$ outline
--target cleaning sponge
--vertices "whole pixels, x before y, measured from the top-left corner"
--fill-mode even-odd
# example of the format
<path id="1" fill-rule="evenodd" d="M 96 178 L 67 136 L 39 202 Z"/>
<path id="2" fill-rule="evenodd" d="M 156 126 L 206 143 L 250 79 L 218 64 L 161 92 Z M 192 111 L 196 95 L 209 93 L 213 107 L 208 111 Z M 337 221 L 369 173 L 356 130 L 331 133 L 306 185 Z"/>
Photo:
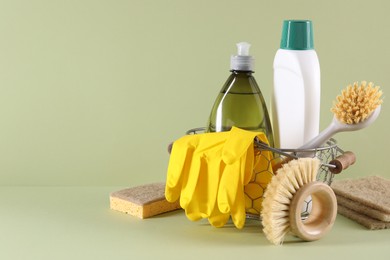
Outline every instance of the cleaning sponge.
<path id="1" fill-rule="evenodd" d="M 165 198 L 165 183 L 154 183 L 152 184 L 148 184 L 125 189 L 114 192 L 110 194 L 110 207 L 111 209 L 126 213 L 137 217 L 142 219 L 154 216 L 163 213 L 175 210 L 180 208 L 179 202 L 172 203 L 168 202 Z"/>
<path id="2" fill-rule="evenodd" d="M 357 179 L 350 179 L 335 181 L 331 184 L 337 198 L 338 208 L 339 213 L 361 224 L 370 229 L 381 229 L 390 228 L 390 181 L 377 176 L 371 176 Z"/>

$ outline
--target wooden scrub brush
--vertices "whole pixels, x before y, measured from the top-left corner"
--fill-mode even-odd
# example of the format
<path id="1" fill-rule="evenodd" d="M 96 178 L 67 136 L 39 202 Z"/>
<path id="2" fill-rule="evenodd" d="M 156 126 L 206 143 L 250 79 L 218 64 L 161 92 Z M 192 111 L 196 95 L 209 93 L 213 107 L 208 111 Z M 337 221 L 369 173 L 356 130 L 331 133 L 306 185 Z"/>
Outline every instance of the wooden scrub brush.
<path id="1" fill-rule="evenodd" d="M 350 85 L 345 89 L 342 92 L 337 98 L 337 101 L 335 101 L 331 110 L 339 121 L 346 124 L 357 124 L 366 120 L 371 114 L 374 110 L 382 104 L 383 100 L 381 98 L 383 92 L 379 90 L 379 86 L 374 87 L 374 85 L 371 81 L 368 85 L 366 81 L 362 81 L 360 85 L 357 81 L 353 85 Z"/>
<path id="2" fill-rule="evenodd" d="M 337 212 L 337 203 L 335 195 L 331 188 L 324 183 L 316 181 L 317 177 L 317 173 L 320 166 L 320 160 L 316 158 L 300 158 L 289 162 L 283 165 L 272 179 L 264 194 L 263 207 L 261 214 L 262 219 L 263 231 L 269 241 L 277 245 L 282 243 L 286 234 L 290 232 L 307 241 L 318 240 L 331 229 L 335 220 Z M 301 210 L 307 196 L 312 196 L 312 210 L 307 218 L 302 221 L 301 214 Z"/>
<path id="3" fill-rule="evenodd" d="M 360 130 L 372 124 L 376 120 L 380 113 L 382 102 L 383 104 L 382 93 L 379 86 L 374 87 L 373 82 L 367 83 L 365 80 L 360 83 L 356 82 L 352 85 L 350 85 L 345 89 L 342 92 L 337 98 L 331 110 L 334 115 L 333 119 L 330 125 L 325 129 L 316 137 L 298 149 L 308 149 L 317 148 L 331 138 L 335 134 L 339 132 Z"/>

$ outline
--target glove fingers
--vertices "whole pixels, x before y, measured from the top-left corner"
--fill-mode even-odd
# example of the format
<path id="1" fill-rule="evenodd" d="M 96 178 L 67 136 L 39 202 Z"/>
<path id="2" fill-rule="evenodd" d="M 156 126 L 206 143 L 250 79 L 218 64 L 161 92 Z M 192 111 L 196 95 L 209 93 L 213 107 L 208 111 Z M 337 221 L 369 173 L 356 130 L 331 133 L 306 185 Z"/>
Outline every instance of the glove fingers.
<path id="1" fill-rule="evenodd" d="M 223 161 L 227 164 L 231 164 L 238 159 L 242 157 L 243 154 L 247 151 L 249 146 L 253 143 L 254 137 L 260 133 L 248 131 L 246 131 L 236 127 L 232 127 L 231 131 L 230 129 L 230 134 L 224 146 L 222 156 Z"/>
<path id="2" fill-rule="evenodd" d="M 166 199 L 171 202 L 176 201 L 180 196 L 180 192 L 182 187 L 183 179 L 183 175 L 190 170 L 191 164 L 191 159 L 193 156 L 194 148 L 192 144 L 198 140 L 192 136 L 185 136 L 174 142 L 172 149 L 168 166 L 167 175 L 166 187 L 165 192 Z"/>
<path id="3" fill-rule="evenodd" d="M 189 157 L 192 158 L 191 163 L 186 163 L 183 168 L 182 185 L 178 189 L 179 193 L 181 189 L 180 202 L 181 207 L 185 209 L 188 217 L 193 220 L 197 220 L 201 218 L 205 218 L 211 215 L 216 203 L 216 199 L 220 176 L 220 166 L 221 150 L 228 134 L 229 133 L 209 133 L 197 135 L 199 137 L 196 148 Z"/>
<path id="4" fill-rule="evenodd" d="M 201 164 L 199 169 L 199 173 L 197 183 L 190 200 L 192 204 L 197 204 L 197 209 L 202 217 L 209 217 L 213 212 L 216 205 L 217 196 L 219 183 L 221 174 L 221 161 L 217 158 L 220 158 L 220 149 L 216 151 L 211 151 L 203 156 L 201 159 Z M 183 206 L 185 206 L 185 201 L 183 201 Z M 188 191 L 189 194 L 192 191 Z"/>
<path id="5" fill-rule="evenodd" d="M 193 221 L 197 221 L 203 218 L 208 217 L 200 213 L 199 205 L 196 194 L 194 194 L 193 199 L 190 201 L 185 209 L 185 213 L 188 219 Z"/>
<path id="6" fill-rule="evenodd" d="M 219 188 L 218 193 L 218 207 L 221 212 L 226 214 L 230 212 L 231 208 L 234 204 L 236 194 L 236 190 L 240 179 L 239 173 L 241 169 L 240 168 L 240 161 L 238 161 L 233 164 L 225 166 L 221 179 Z"/>
<path id="7" fill-rule="evenodd" d="M 221 213 L 218 209 L 218 207 L 215 207 L 214 210 L 208 219 L 209 223 L 213 226 L 216 227 L 223 227 L 228 221 L 230 217 L 230 214 L 225 214 Z"/>
<path id="8" fill-rule="evenodd" d="M 191 168 L 190 166 L 188 173 L 189 174 L 184 174 L 183 179 L 182 190 L 181 188 L 180 204 L 182 208 L 186 209 L 191 201 L 195 195 L 195 190 L 198 182 L 199 176 L 201 170 L 202 164 L 204 165 L 205 164 L 204 160 L 200 157 L 197 157 L 193 156 L 196 158 L 192 160 Z"/>
<path id="9" fill-rule="evenodd" d="M 212 153 L 208 153 L 207 155 L 209 159 L 208 162 L 208 173 L 206 177 L 205 183 L 207 183 L 207 188 L 204 193 L 204 201 L 206 206 L 202 212 L 208 216 L 212 215 L 216 208 L 218 208 L 217 203 L 218 188 L 220 184 L 220 180 L 222 175 L 222 171 L 224 170 L 224 165 L 220 159 L 221 157 L 221 151 L 222 145 L 216 150 Z"/>
<path id="10" fill-rule="evenodd" d="M 236 227 L 240 229 L 245 225 L 245 220 L 246 216 L 245 207 L 244 182 L 249 182 L 251 178 L 253 171 L 253 153 L 249 152 L 248 154 L 244 154 L 238 161 L 231 165 L 226 165 L 225 170 L 222 177 L 220 187 L 220 192 L 218 195 L 218 207 L 221 212 L 226 214 L 230 213 L 233 221 Z"/>
<path id="11" fill-rule="evenodd" d="M 182 191 L 182 195 L 180 201 L 181 207 L 185 209 L 185 211 L 187 218 L 193 221 L 197 221 L 203 218 L 208 217 L 202 213 L 202 203 L 204 196 L 202 191 L 203 185 L 197 186 L 197 183 L 202 183 L 202 178 L 205 174 L 204 173 L 206 166 L 203 158 L 197 158 L 200 164 L 198 170 L 194 169 L 189 174 L 194 178 L 188 179 L 187 186 Z M 197 177 L 194 176 L 197 175 Z"/>
<path id="12" fill-rule="evenodd" d="M 208 167 L 206 158 L 202 157 L 198 175 L 197 182 L 194 187 L 191 187 L 184 192 L 187 194 L 182 196 L 183 199 L 182 202 L 183 207 L 188 207 L 189 210 L 191 206 L 191 211 L 193 215 L 194 215 L 198 218 L 206 218 L 210 215 L 209 208 L 213 208 L 215 204 L 215 200 L 210 202 L 212 195 L 211 193 L 209 198 L 208 196 L 211 183 L 210 184 L 209 176 Z M 188 196 L 188 202 L 186 200 Z"/>
<path id="13" fill-rule="evenodd" d="M 181 206 L 186 210 L 186 214 L 189 219 L 194 220 L 198 220 L 202 218 L 207 218 L 212 215 L 215 210 L 216 206 L 216 200 L 220 176 L 220 161 L 216 160 L 208 161 L 206 157 L 202 157 L 200 160 L 200 164 L 199 171 L 191 172 L 190 175 L 193 176 L 198 172 L 199 173 L 197 178 L 194 177 L 194 180 L 197 179 L 197 183 L 192 187 L 187 186 L 185 191 L 182 192 L 181 202 Z M 188 184 L 192 183 L 193 180 L 188 179 Z"/>
<path id="14" fill-rule="evenodd" d="M 187 155 L 184 155 L 180 158 L 176 158 L 179 160 L 170 160 L 168 168 L 167 179 L 166 184 L 165 195 L 168 201 L 173 202 L 179 199 L 184 179 L 188 179 L 184 176 L 187 171 L 188 173 L 189 167 L 190 169 L 191 164 L 189 160 L 184 157 Z M 182 166 L 178 163 L 180 159 L 184 159 L 185 161 Z M 188 155 L 189 156 L 193 155 L 191 151 Z"/>
<path id="15" fill-rule="evenodd" d="M 246 218 L 245 204 L 245 200 L 244 189 L 243 185 L 239 184 L 237 187 L 237 191 L 236 198 L 233 208 L 232 206 L 231 214 L 233 222 L 238 229 L 242 229 L 244 227 Z"/>

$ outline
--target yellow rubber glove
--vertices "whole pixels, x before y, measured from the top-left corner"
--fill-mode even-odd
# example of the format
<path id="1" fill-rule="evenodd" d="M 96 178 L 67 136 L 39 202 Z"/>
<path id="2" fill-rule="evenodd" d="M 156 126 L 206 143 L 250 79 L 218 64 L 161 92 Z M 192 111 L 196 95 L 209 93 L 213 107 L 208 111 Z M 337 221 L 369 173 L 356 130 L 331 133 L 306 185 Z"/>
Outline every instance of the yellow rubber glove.
<path id="1" fill-rule="evenodd" d="M 262 133 L 248 131 L 233 127 L 230 132 L 230 136 L 224 146 L 222 153 L 222 159 L 225 164 L 226 165 L 222 175 L 218 192 L 218 207 L 221 212 L 225 214 L 230 213 L 235 226 L 240 229 L 244 226 L 246 217 L 245 208 L 244 186 L 250 182 L 253 172 L 255 162 L 254 147 L 253 143 L 255 137 L 262 134 Z"/>
<path id="2" fill-rule="evenodd" d="M 228 220 L 231 214 L 233 221 L 237 228 L 242 228 L 245 222 L 245 206 L 244 185 L 250 181 L 253 171 L 253 166 L 255 162 L 253 143 L 254 137 L 262 133 L 249 132 L 233 127 L 230 132 L 210 133 L 185 136 L 174 142 L 168 168 L 166 190 L 165 194 L 168 201 L 173 202 L 180 198 L 180 205 L 186 212 L 187 217 L 191 220 L 198 220 L 202 218 L 208 218 L 210 223 L 214 226 L 219 227 L 223 226 Z"/>
<path id="3" fill-rule="evenodd" d="M 173 143 L 168 169 L 165 195 L 168 201 L 173 202 L 180 198 L 180 205 L 186 212 L 187 217 L 192 220 L 196 220 L 209 217 L 214 211 L 219 183 L 221 172 L 221 152 L 229 132 L 223 132 L 219 133 L 209 133 L 194 135 L 188 135 L 181 138 Z"/>

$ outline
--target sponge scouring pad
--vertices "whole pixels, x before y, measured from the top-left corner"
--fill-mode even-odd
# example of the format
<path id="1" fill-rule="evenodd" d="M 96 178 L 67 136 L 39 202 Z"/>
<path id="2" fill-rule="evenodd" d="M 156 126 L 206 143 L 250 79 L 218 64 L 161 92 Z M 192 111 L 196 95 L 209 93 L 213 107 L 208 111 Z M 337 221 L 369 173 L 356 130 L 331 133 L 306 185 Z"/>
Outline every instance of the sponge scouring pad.
<path id="1" fill-rule="evenodd" d="M 390 181 L 377 176 L 370 176 L 362 178 L 341 180 L 333 182 L 331 186 L 336 194 L 338 206 L 338 213 L 359 223 L 372 230 L 390 228 Z"/>
<path id="2" fill-rule="evenodd" d="M 167 212 L 175 210 L 180 209 L 179 201 L 174 203 L 168 202 L 165 198 L 165 183 L 154 183 L 125 189 L 114 192 L 110 194 L 110 207 L 111 209 L 126 213 L 137 217 L 142 219 L 150 217 Z"/>

